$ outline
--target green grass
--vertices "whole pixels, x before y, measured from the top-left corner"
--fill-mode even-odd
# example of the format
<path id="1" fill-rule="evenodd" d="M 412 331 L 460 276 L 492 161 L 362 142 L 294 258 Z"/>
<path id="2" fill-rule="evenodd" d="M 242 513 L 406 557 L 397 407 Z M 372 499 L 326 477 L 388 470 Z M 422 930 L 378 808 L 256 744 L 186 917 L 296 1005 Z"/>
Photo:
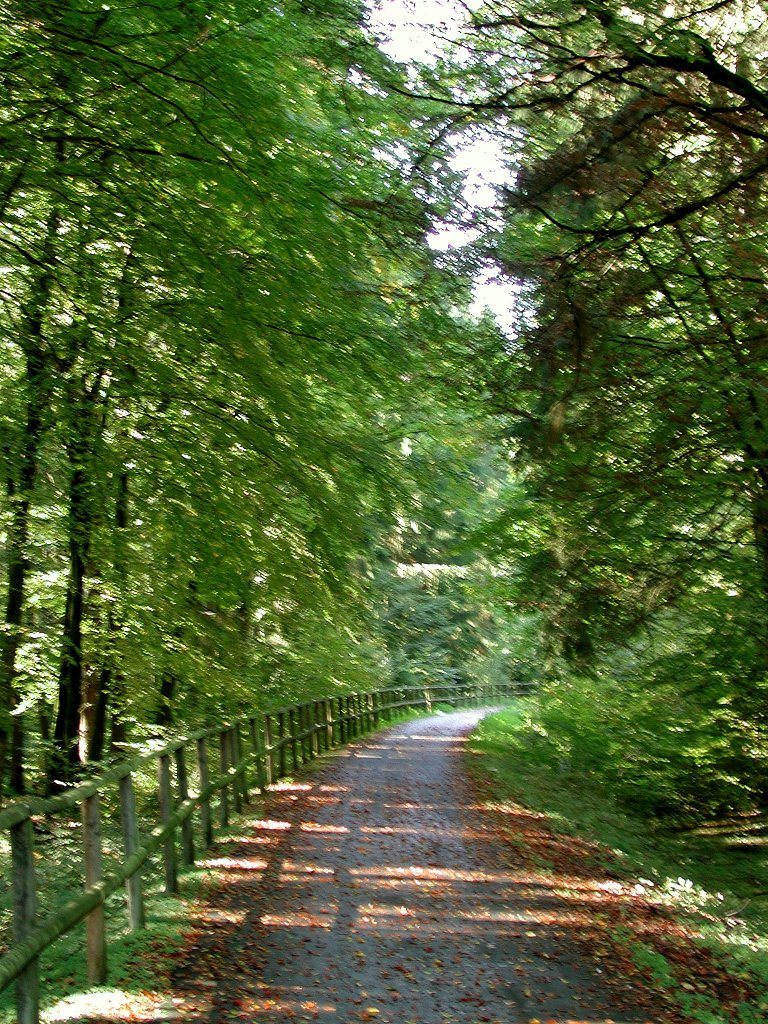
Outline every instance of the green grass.
<path id="1" fill-rule="evenodd" d="M 702 942 L 718 952 L 733 972 L 748 970 L 768 993 L 768 821 L 754 816 L 710 824 L 694 831 L 676 831 L 628 812 L 612 800 L 598 780 L 572 771 L 566 763 L 555 767 L 537 755 L 537 737 L 531 734 L 525 703 L 484 719 L 472 735 L 469 751 L 474 767 L 490 779 L 495 796 L 545 814 L 554 831 L 597 842 L 604 853 L 598 855 L 607 870 L 633 881 L 647 880 L 650 892 L 694 923 Z M 710 1024 L 723 1020 L 711 1007 L 699 1006 L 683 991 L 679 1000 L 692 1019 Z M 766 1019 L 767 1000 L 754 1015 L 746 1006 L 739 1020 L 743 1024 Z M 658 955 L 637 945 L 633 953 L 639 962 Z M 657 963 L 655 972 L 661 984 L 665 965 Z"/>
<path id="2" fill-rule="evenodd" d="M 116 989 L 128 993 L 156 991 L 162 986 L 164 969 L 171 961 L 174 952 L 181 949 L 190 924 L 190 910 L 211 873 L 206 868 L 197 868 L 180 874 L 180 896 L 171 898 L 162 893 L 151 875 L 144 892 L 147 909 L 147 928 L 131 934 L 125 923 L 125 902 L 122 894 L 116 894 L 106 902 L 108 949 L 109 983 L 95 988 L 87 983 L 85 971 L 84 929 L 82 924 L 76 926 L 45 951 L 40 959 L 40 970 L 43 1014 L 62 1001 L 79 994 Z M 16 1019 L 14 985 L 0 993 L 0 1024 L 11 1024 Z"/>

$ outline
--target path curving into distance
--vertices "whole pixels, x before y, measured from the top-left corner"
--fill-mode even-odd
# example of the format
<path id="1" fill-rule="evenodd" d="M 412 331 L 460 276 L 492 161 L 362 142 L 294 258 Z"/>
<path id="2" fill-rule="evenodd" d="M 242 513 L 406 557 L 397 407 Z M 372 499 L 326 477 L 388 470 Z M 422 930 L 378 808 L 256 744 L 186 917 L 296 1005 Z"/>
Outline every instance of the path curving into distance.
<path id="1" fill-rule="evenodd" d="M 545 880 L 514 867 L 514 853 L 473 800 L 462 766 L 462 749 L 469 732 L 486 712 L 472 710 L 414 720 L 348 746 L 321 769 L 280 787 L 268 797 L 265 818 L 245 823 L 235 838 L 215 850 L 211 863 L 223 872 L 225 884 L 214 892 L 200 914 L 198 934 L 175 974 L 174 1019 L 212 1022 L 318 1021 L 333 1024 L 375 1020 L 383 1024 L 566 1024 L 644 1024 L 648 1013 L 623 1006 L 597 963 L 581 953 L 571 934 L 591 908 L 555 894 Z"/>

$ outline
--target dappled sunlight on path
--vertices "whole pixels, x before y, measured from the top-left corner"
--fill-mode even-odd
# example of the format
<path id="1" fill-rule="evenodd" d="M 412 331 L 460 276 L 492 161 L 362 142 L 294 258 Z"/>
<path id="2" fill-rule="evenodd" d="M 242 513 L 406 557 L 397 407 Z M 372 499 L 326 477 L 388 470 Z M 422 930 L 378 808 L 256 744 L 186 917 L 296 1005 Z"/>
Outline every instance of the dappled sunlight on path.
<path id="1" fill-rule="evenodd" d="M 296 784 L 284 783 L 270 793 L 264 819 L 243 825 L 241 833 L 215 850 L 210 861 L 222 882 L 199 915 L 197 935 L 175 976 L 174 1017 L 187 1021 L 324 1021 L 337 1024 L 374 1020 L 387 1024 L 525 1024 L 537 1020 L 545 1024 L 637 1024 L 657 1017 L 626 1005 L 624 980 L 609 977 L 579 952 L 573 934 L 589 929 L 601 893 L 596 880 L 569 878 L 569 898 L 554 893 L 555 883 L 516 865 L 514 848 L 500 841 L 464 782 L 461 757 L 465 736 L 481 713 L 464 712 L 409 723 L 340 752 L 327 767 Z"/>

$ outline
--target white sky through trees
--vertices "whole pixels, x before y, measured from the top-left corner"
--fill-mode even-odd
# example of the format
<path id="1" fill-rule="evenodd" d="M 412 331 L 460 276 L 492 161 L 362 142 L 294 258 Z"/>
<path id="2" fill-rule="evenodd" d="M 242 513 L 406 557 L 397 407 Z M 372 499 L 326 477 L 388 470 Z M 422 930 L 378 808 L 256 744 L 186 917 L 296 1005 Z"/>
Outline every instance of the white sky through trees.
<path id="1" fill-rule="evenodd" d="M 480 7 L 480 0 L 380 0 L 371 3 L 371 25 L 385 53 L 403 63 L 432 63 L 458 37 L 465 22 L 468 11 Z M 496 186 L 509 182 L 512 177 L 499 142 L 486 132 L 471 140 L 463 139 L 451 164 L 466 175 L 464 193 L 468 209 L 489 212 L 497 201 Z M 489 269 L 478 273 L 474 286 L 474 312 L 480 312 L 486 307 L 491 309 L 504 329 L 511 331 L 515 321 L 514 307 L 515 289 L 511 282 L 496 279 L 494 271 Z M 473 241 L 478 233 L 464 225 L 446 224 L 431 236 L 430 243 L 436 250 L 447 251 Z"/>

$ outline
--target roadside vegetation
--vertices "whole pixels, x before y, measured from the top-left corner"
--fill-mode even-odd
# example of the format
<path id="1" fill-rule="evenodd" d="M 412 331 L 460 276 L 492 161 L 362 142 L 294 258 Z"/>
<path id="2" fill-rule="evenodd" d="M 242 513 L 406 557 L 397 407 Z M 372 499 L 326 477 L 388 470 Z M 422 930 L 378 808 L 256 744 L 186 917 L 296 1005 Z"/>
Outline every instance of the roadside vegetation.
<path id="1" fill-rule="evenodd" d="M 0 67 L 5 85 L 0 136 L 0 804 L 63 789 L 148 741 L 297 699 L 380 687 L 519 679 L 538 686 L 539 701 L 482 729 L 479 741 L 511 797 L 537 801 L 558 827 L 592 831 L 655 899 L 691 904 L 697 942 L 743 952 L 758 974 L 766 936 L 765 817 L 768 807 L 768 156 L 767 23 L 761 0 L 656 4 L 641 0 L 455 2 L 464 24 L 440 27 L 433 60 L 404 65 L 386 53 L 364 0 L 211 0 L 203 6 L 183 0 L 0 0 Z M 504 326 L 472 301 L 479 280 L 505 290 L 515 313 Z M 479 163 L 467 182 L 459 169 L 481 152 L 496 165 L 490 182 Z"/>
<path id="2" fill-rule="evenodd" d="M 513 830 L 508 836 L 516 851 L 534 870 L 557 875 L 565 893 L 577 878 L 590 878 L 601 898 L 595 906 L 595 931 L 587 939 L 593 954 L 637 975 L 640 983 L 660 987 L 681 1019 L 708 1024 L 752 1024 L 765 1019 L 768 1007 L 768 816 L 752 813 L 712 818 L 697 827 L 688 820 L 662 819 L 630 801 L 601 768 L 597 749 L 591 766 L 565 759 L 556 738 L 546 731 L 548 696 L 527 700 L 482 721 L 470 740 L 470 766 L 486 801 L 499 811 L 501 820 L 513 809 L 534 815 L 527 823 L 554 838 L 537 844 Z"/>

